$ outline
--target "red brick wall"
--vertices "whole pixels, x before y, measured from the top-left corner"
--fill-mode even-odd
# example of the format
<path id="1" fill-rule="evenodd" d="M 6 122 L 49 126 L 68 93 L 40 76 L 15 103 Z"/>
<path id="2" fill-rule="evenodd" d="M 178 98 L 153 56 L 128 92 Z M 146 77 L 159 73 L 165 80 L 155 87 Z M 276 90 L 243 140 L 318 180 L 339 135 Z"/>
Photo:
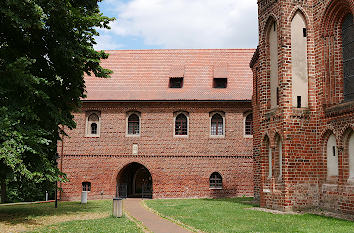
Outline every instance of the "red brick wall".
<path id="1" fill-rule="evenodd" d="M 117 175 L 124 166 L 132 162 L 138 162 L 145 166 L 150 171 L 153 180 L 154 198 L 208 197 L 253 196 L 253 175 L 252 138 L 244 138 L 244 115 L 251 110 L 251 103 L 224 102 L 204 103 L 189 102 L 181 103 L 139 103 L 83 103 L 82 112 L 74 114 L 77 128 L 67 132 L 69 136 L 64 139 L 63 171 L 67 174 L 70 182 L 63 184 L 62 200 L 75 200 L 80 198 L 82 182 L 87 181 L 92 183 L 92 188 L 88 198 L 101 198 L 101 190 L 104 198 L 112 197 L 115 193 Z M 101 112 L 101 132 L 99 138 L 85 138 L 85 112 L 89 110 L 96 110 Z M 189 112 L 189 138 L 177 138 L 173 136 L 174 123 L 173 113 L 177 111 L 184 111 Z M 225 138 L 211 138 L 209 113 L 215 111 L 221 111 L 225 113 Z M 141 115 L 141 130 L 140 137 L 126 137 L 126 115 L 127 111 L 139 111 Z M 217 170 L 223 177 L 223 190 L 209 190 L 209 176 Z M 138 144 L 138 155 L 132 155 L 132 144 Z M 57 149 L 61 154 L 61 142 Z"/>
<path id="2" fill-rule="evenodd" d="M 298 1 L 288 0 L 281 1 L 261 0 L 259 4 L 259 59 L 252 63 L 254 72 L 259 74 L 254 76 L 254 90 L 257 90 L 258 100 L 253 95 L 253 105 L 255 130 L 254 139 L 255 177 L 260 177 L 255 182 L 255 197 L 260 196 L 261 205 L 272 208 L 281 209 L 295 209 L 319 206 L 332 210 L 350 213 L 354 213 L 354 185 L 347 181 L 348 167 L 348 153 L 345 149 L 345 133 L 354 129 L 354 102 L 343 103 L 343 93 L 342 82 L 343 74 L 341 62 L 340 38 L 335 44 L 330 53 L 331 59 L 326 54 L 329 48 L 326 41 L 327 23 L 340 19 L 340 15 L 346 12 L 354 12 L 354 0 L 340 0 L 336 1 L 302 0 Z M 309 108 L 292 108 L 291 63 L 291 20 L 298 9 L 303 13 L 307 22 L 308 44 Z M 269 70 L 265 29 L 270 16 L 277 20 L 279 46 L 278 50 L 279 68 L 280 103 L 278 108 L 270 109 Z M 326 180 L 327 165 L 324 150 L 326 143 L 326 136 L 330 130 L 336 136 L 339 153 L 339 175 L 336 181 L 330 182 Z M 265 136 L 269 137 L 270 146 L 273 151 L 273 162 L 275 155 L 276 145 L 275 136 L 278 132 L 283 142 L 283 175 L 281 180 L 273 176 L 271 179 L 267 178 L 268 155 L 264 141 Z M 330 14 L 332 7 L 336 13 L 336 17 Z M 330 99 L 326 93 L 333 89 Z"/>

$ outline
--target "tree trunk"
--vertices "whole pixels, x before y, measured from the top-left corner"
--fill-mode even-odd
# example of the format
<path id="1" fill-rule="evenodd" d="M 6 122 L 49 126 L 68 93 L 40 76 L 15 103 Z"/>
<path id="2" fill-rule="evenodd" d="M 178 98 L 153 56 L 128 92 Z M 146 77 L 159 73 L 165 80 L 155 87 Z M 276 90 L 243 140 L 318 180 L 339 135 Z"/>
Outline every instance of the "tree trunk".
<path id="1" fill-rule="evenodd" d="M 5 203 L 7 200 L 6 185 L 6 179 L 1 179 L 1 203 Z"/>

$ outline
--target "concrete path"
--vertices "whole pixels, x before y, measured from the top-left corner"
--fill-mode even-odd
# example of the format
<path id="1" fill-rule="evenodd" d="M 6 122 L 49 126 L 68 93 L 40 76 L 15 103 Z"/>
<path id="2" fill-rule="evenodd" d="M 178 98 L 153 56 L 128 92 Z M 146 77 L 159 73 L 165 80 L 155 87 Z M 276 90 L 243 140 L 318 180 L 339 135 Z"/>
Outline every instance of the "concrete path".
<path id="1" fill-rule="evenodd" d="M 153 213 L 143 206 L 142 199 L 138 199 L 130 198 L 124 200 L 123 205 L 124 210 L 131 216 L 133 217 L 142 223 L 146 228 L 155 233 L 190 233 L 192 232 L 184 228 Z"/>

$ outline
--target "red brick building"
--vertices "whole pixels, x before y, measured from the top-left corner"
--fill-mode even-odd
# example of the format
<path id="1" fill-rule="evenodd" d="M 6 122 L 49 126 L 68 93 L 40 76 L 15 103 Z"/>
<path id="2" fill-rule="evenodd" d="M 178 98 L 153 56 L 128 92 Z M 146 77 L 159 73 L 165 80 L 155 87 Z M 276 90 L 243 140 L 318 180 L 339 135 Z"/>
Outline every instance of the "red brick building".
<path id="1" fill-rule="evenodd" d="M 317 207 L 353 214 L 354 210 L 354 71 L 354 29 L 353 22 L 354 0 L 259 0 L 259 46 L 251 62 L 254 75 L 254 90 L 253 101 L 254 123 L 255 197 L 260 198 L 261 206 L 277 209 L 295 209 Z"/>
<path id="2" fill-rule="evenodd" d="M 102 65 L 114 71 L 110 79 L 101 79 L 94 77 L 86 77 L 87 97 L 83 102 L 81 111 L 74 114 L 77 128 L 67 132 L 70 137 L 65 137 L 63 143 L 59 142 L 58 149 L 60 156 L 59 166 L 68 176 L 70 182 L 61 184 L 63 190 L 60 195 L 62 200 L 80 200 L 81 190 L 89 190 L 88 199 L 110 198 L 116 195 L 132 197 L 146 196 L 156 198 L 224 197 L 239 196 L 253 196 L 252 119 L 252 72 L 248 65 L 255 49 L 226 49 L 208 50 L 148 50 L 126 51 L 107 51 L 110 55 L 107 60 L 102 61 Z"/>

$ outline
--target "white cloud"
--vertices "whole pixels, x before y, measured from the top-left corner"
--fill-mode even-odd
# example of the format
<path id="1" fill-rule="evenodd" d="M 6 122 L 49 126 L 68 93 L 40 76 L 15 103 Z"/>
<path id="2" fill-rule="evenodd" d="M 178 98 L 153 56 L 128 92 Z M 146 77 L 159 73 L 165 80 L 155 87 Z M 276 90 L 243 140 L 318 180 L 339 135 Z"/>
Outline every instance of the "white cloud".
<path id="1" fill-rule="evenodd" d="M 111 25 L 113 33 L 119 36 L 135 36 L 142 37 L 146 45 L 159 46 L 166 48 L 253 48 L 258 44 L 257 15 L 257 0 L 131 0 L 127 2 L 110 0 L 108 2 L 117 14 L 117 20 Z"/>
<path id="2" fill-rule="evenodd" d="M 100 36 L 95 38 L 97 44 L 95 46 L 94 44 L 94 49 L 97 50 L 113 50 L 122 48 L 125 45 L 117 43 L 113 37 L 108 33 L 110 32 L 106 30 L 102 30 L 98 29 Z"/>

